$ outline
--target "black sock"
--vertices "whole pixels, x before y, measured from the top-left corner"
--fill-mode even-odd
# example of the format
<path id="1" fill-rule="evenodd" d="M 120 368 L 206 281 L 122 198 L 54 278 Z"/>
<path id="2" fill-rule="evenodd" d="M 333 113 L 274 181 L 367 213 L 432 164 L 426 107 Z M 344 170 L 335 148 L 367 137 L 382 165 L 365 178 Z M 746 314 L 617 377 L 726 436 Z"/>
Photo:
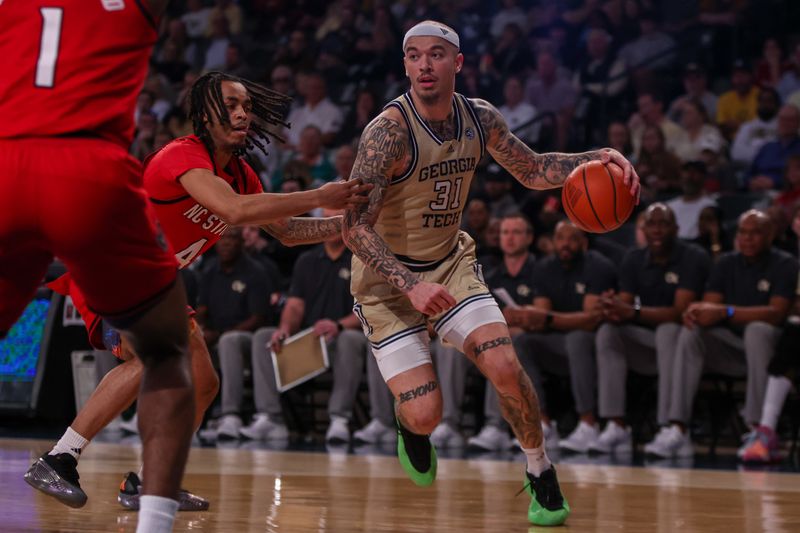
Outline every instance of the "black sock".
<path id="1" fill-rule="evenodd" d="M 431 466 L 431 444 L 428 435 L 420 435 L 412 432 L 405 428 L 398 419 L 398 427 L 404 442 L 406 452 L 412 464 L 417 471 L 422 472 L 427 472 Z"/>

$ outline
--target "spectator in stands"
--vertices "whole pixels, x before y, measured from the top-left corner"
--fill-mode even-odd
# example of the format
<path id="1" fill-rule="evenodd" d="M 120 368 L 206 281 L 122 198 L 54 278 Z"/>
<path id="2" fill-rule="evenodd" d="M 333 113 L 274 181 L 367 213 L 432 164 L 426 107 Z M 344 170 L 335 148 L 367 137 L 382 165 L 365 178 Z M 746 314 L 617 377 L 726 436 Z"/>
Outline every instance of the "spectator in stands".
<path id="1" fill-rule="evenodd" d="M 519 138 L 527 144 L 535 144 L 539 136 L 539 123 L 531 125 L 525 126 L 537 116 L 538 112 L 535 107 L 523 99 L 523 83 L 521 78 L 515 75 L 512 75 L 506 78 L 504 85 L 504 104 L 497 109 L 505 119 L 510 130 Z"/>
<path id="2" fill-rule="evenodd" d="M 741 188 L 740 183 L 733 166 L 726 158 L 723 153 L 723 145 L 711 138 L 702 140 L 700 148 L 701 148 L 699 160 L 706 164 L 707 172 L 707 178 L 704 184 L 704 190 L 709 193 L 722 192 L 737 192 Z"/>
<path id="3" fill-rule="evenodd" d="M 785 320 L 795 296 L 798 272 L 798 261 L 784 252 L 771 248 L 772 227 L 769 218 L 762 212 L 751 210 L 740 216 L 736 240 L 738 251 L 725 254 L 713 267 L 703 300 L 689 305 L 683 316 L 683 327 L 678 337 L 674 363 L 672 369 L 669 415 L 670 427 L 665 426 L 645 448 L 646 453 L 662 458 L 691 456 L 694 452 L 689 430 L 694 398 L 704 371 L 746 379 L 746 395 L 743 416 L 746 423 L 755 428 L 759 422 L 768 378 L 768 367 L 780 335 L 780 327 Z"/>
<path id="4" fill-rule="evenodd" d="M 556 227 L 554 238 L 555 255 L 537 262 L 534 271 L 535 298 L 532 305 L 516 309 L 505 308 L 504 313 L 510 326 L 520 327 L 526 332 L 514 338 L 514 346 L 525 369 L 530 375 L 540 401 L 545 439 L 551 444 L 558 439 L 557 425 L 550 418 L 544 386 L 545 373 L 569 376 L 579 423 L 571 434 L 557 443 L 561 449 L 577 453 L 585 453 L 596 440 L 599 434 L 595 413 L 597 406 L 596 401 L 595 330 L 603 318 L 600 295 L 616 288 L 615 266 L 601 254 L 587 249 L 588 243 L 585 234 L 568 221 L 562 221 Z"/>
<path id="5" fill-rule="evenodd" d="M 590 144 L 599 144 L 605 134 L 605 128 L 608 121 L 606 115 L 609 111 L 619 109 L 623 101 L 621 94 L 626 87 L 625 64 L 617 58 L 611 49 L 611 37 L 604 29 L 594 28 L 587 31 L 586 44 L 587 54 L 578 67 L 573 80 L 576 90 L 581 91 L 581 102 L 578 106 L 581 111 L 577 114 L 586 124 L 586 141 Z"/>
<path id="6" fill-rule="evenodd" d="M 772 88 L 764 88 L 759 91 L 756 117 L 742 124 L 736 134 L 731 149 L 731 160 L 739 165 L 750 167 L 757 153 L 767 143 L 773 141 L 777 138 L 777 115 L 780 108 L 780 98 L 776 90 Z"/>
<path id="7" fill-rule="evenodd" d="M 684 102 L 681 114 L 681 125 L 685 131 L 684 142 L 678 148 L 676 154 L 683 162 L 698 160 L 704 147 L 710 144 L 717 145 L 721 147 L 725 147 L 725 140 L 717 127 L 709 123 L 709 118 L 702 103 L 698 100 L 690 99 Z"/>
<path id="8" fill-rule="evenodd" d="M 531 52 L 524 32 L 520 25 L 522 21 L 518 20 L 507 24 L 500 36 L 493 45 L 490 58 L 491 62 L 487 65 L 498 80 L 502 80 L 511 75 L 525 72 L 531 64 Z"/>
<path id="9" fill-rule="evenodd" d="M 174 86 L 179 86 L 183 80 L 190 67 L 178 45 L 174 41 L 167 39 L 161 46 L 160 53 L 153 61 L 153 68 L 159 75 L 163 76 L 168 82 Z"/>
<path id="10" fill-rule="evenodd" d="M 722 94 L 718 99 L 716 121 L 727 139 L 733 139 L 740 125 L 756 117 L 758 89 L 753 83 L 753 75 L 747 63 L 742 58 L 733 62 L 731 81 L 732 89 Z"/>
<path id="11" fill-rule="evenodd" d="M 782 460 L 781 449 L 777 432 L 778 420 L 787 397 L 793 386 L 791 378 L 800 372 L 800 359 L 797 348 L 800 343 L 800 299 L 796 299 L 793 313 L 784 326 L 776 347 L 774 358 L 769 362 L 767 384 L 759 424 L 755 429 L 746 435 L 736 455 L 745 463 L 773 463 Z"/>
<path id="12" fill-rule="evenodd" d="M 781 96 L 782 100 L 787 101 L 796 93 L 800 90 L 800 43 L 796 43 L 793 53 L 787 62 L 785 70 L 776 88 Z"/>
<path id="13" fill-rule="evenodd" d="M 151 153 L 153 152 L 155 139 L 158 129 L 158 123 L 156 115 L 151 111 L 145 111 L 139 113 L 135 137 L 130 149 L 132 156 L 142 161 Z"/>
<path id="14" fill-rule="evenodd" d="M 325 81 L 322 75 L 317 72 L 310 72 L 305 74 L 302 84 L 298 86 L 298 90 L 304 99 L 304 105 L 291 110 L 287 120 L 292 126 L 286 134 L 288 144 L 297 147 L 300 142 L 300 136 L 306 127 L 312 125 L 318 128 L 322 135 L 322 143 L 327 147 L 335 138 L 342 126 L 343 115 L 340 109 L 328 98 Z"/>
<path id="15" fill-rule="evenodd" d="M 245 62 L 243 57 L 244 51 L 241 45 L 232 41 L 228 46 L 225 53 L 225 63 L 222 70 L 228 74 L 231 74 L 242 78 L 249 79 L 254 78 L 253 69 L 247 64 Z"/>
<path id="16" fill-rule="evenodd" d="M 274 90 L 283 94 L 291 96 L 295 96 L 295 89 L 293 75 L 291 68 L 284 64 L 278 64 L 273 67 L 270 73 L 269 83 L 269 87 Z"/>
<path id="17" fill-rule="evenodd" d="M 527 15 L 523 9 L 519 5 L 518 0 L 502 0 L 502 9 L 496 12 L 492 18 L 489 30 L 490 35 L 494 40 L 499 40 L 509 24 L 518 24 L 527 20 Z"/>
<path id="18" fill-rule="evenodd" d="M 193 40 L 198 40 L 204 38 L 209 30 L 209 23 L 212 10 L 204 5 L 203 0 L 187 0 L 186 5 L 187 11 L 179 17 L 185 26 L 187 36 Z"/>
<path id="19" fill-rule="evenodd" d="M 653 11 L 643 11 L 639 17 L 639 23 L 640 33 L 638 37 L 624 45 L 619 51 L 619 58 L 630 68 L 635 69 L 636 74 L 642 71 L 649 72 L 671 68 L 675 60 L 675 53 L 676 43 L 670 35 L 661 31 L 657 14 Z"/>
<path id="20" fill-rule="evenodd" d="M 492 217 L 501 218 L 509 214 L 517 212 L 519 208 L 515 199 L 511 193 L 512 183 L 513 178 L 508 172 L 497 164 L 493 162 L 486 167 L 483 177 L 484 188 L 488 201 L 488 206 Z"/>
<path id="21" fill-rule="evenodd" d="M 265 270 L 260 263 L 243 251 L 243 237 L 241 228 L 234 227 L 227 230 L 216 246 L 217 258 L 212 259 L 201 275 L 197 314 L 197 320 L 203 327 L 204 336 L 209 347 L 216 347 L 221 368 L 221 401 L 222 417 L 216 429 L 218 438 L 238 438 L 238 430 L 241 425 L 240 415 L 242 396 L 241 388 L 243 357 L 235 348 L 237 340 L 241 335 L 248 335 L 265 324 L 268 317 L 269 296 L 274 290 Z"/>
<path id="22" fill-rule="evenodd" d="M 476 244 L 476 257 L 480 257 L 487 253 L 486 234 L 491 216 L 488 204 L 488 200 L 484 195 L 471 197 L 468 202 L 462 222 L 462 229 L 472 237 Z"/>
<path id="23" fill-rule="evenodd" d="M 316 55 L 312 45 L 303 30 L 295 29 L 286 36 L 273 58 L 274 64 L 284 64 L 290 67 L 293 72 L 299 72 L 313 68 L 316 60 Z M 298 86 L 298 92 L 303 93 Z"/>
<path id="24" fill-rule="evenodd" d="M 706 110 L 708 116 L 716 118 L 717 98 L 715 94 L 708 90 L 706 72 L 698 63 L 691 62 L 686 65 L 683 75 L 683 85 L 685 92 L 683 95 L 675 99 L 670 106 L 668 113 L 668 117 L 675 122 L 679 122 L 684 102 L 690 99 L 695 99 L 701 101 Z"/>
<path id="25" fill-rule="evenodd" d="M 655 126 L 660 128 L 664 136 L 665 148 L 674 154 L 678 154 L 679 150 L 686 141 L 686 132 L 677 124 L 665 116 L 663 111 L 664 103 L 661 97 L 652 92 L 644 92 L 637 97 L 638 112 L 631 116 L 628 124 L 631 132 L 633 145 L 636 152 L 640 151 L 645 127 L 650 126 Z"/>
<path id="26" fill-rule="evenodd" d="M 763 45 L 761 57 L 756 64 L 755 77 L 755 83 L 762 89 L 768 87 L 773 88 L 777 87 L 783 75 L 787 68 L 783 61 L 783 53 L 780 45 L 777 39 L 770 37 L 765 40 Z"/>
<path id="27" fill-rule="evenodd" d="M 644 185 L 643 190 L 646 199 L 663 195 L 668 195 L 679 190 L 681 162 L 673 153 L 666 149 L 663 131 L 660 127 L 653 125 L 645 127 L 642 137 L 641 149 L 637 153 L 635 168 Z"/>
<path id="28" fill-rule="evenodd" d="M 698 237 L 691 241 L 701 247 L 715 260 L 723 253 L 731 250 L 732 244 L 725 230 L 722 225 L 722 213 L 718 206 L 709 205 L 703 208 L 700 212 L 698 219 Z"/>
<path id="29" fill-rule="evenodd" d="M 631 429 L 626 425 L 626 377 L 629 368 L 638 373 L 658 377 L 658 399 L 657 422 L 663 426 L 667 425 L 675 342 L 680 330 L 681 315 L 690 304 L 701 296 L 711 265 L 709 257 L 699 247 L 680 241 L 677 237 L 677 226 L 674 214 L 668 206 L 656 202 L 644 212 L 644 235 L 647 243 L 646 247 L 629 251 L 622 263 L 619 272 L 619 293 L 615 295 L 604 295 L 601 301 L 606 322 L 598 329 L 596 340 L 598 379 L 599 416 L 607 420 L 606 427 L 589 450 L 604 453 L 632 451 Z"/>
<path id="30" fill-rule="evenodd" d="M 534 292 L 534 270 L 535 258 L 529 251 L 533 238 L 533 229 L 529 221 L 522 215 L 512 214 L 500 220 L 500 247 L 502 251 L 502 260 L 496 268 L 487 270 L 486 280 L 490 290 L 504 289 L 516 305 L 527 305 L 533 302 Z M 461 420 L 461 405 L 463 401 L 465 377 L 470 366 L 469 360 L 456 350 L 437 341 L 434 345 L 435 360 L 443 398 L 443 420 L 435 429 L 430 438 L 435 445 L 446 447 L 458 447 L 464 444 L 459 428 Z M 507 425 L 501 413 L 496 393 L 487 382 L 484 405 L 485 425 L 477 435 L 469 439 L 470 446 L 484 450 L 497 451 L 509 448 L 511 444 Z M 512 327 L 512 335 L 521 333 L 521 329 Z"/>
<path id="31" fill-rule="evenodd" d="M 323 137 L 319 127 L 312 124 L 308 124 L 302 129 L 297 146 L 297 150 L 288 156 L 290 161 L 299 161 L 303 163 L 308 167 L 311 179 L 310 186 L 314 188 L 318 187 L 334 178 L 335 174 L 335 170 L 329 158 L 328 152 L 324 149 L 322 141 Z M 282 169 L 274 179 L 272 183 L 281 182 L 286 171 Z"/>
<path id="32" fill-rule="evenodd" d="M 792 155 L 787 158 L 786 168 L 784 176 L 784 189 L 775 199 L 775 204 L 781 206 L 788 214 L 800 200 L 800 155 Z"/>
<path id="33" fill-rule="evenodd" d="M 790 213 L 779 205 L 774 204 L 767 207 L 765 211 L 772 224 L 773 230 L 773 247 L 786 252 L 794 256 L 798 247 L 798 242 L 797 237 L 791 229 L 791 220 Z"/>
<path id="34" fill-rule="evenodd" d="M 357 143 L 364 128 L 379 114 L 381 106 L 378 97 L 372 88 L 364 88 L 359 90 L 356 96 L 355 104 L 351 109 L 344 121 L 343 126 L 339 134 L 339 144 Z"/>
<path id="35" fill-rule="evenodd" d="M 716 202 L 704 192 L 703 186 L 707 178 L 707 169 L 704 163 L 697 161 L 691 161 L 682 165 L 681 180 L 681 187 L 684 194 L 666 203 L 674 213 L 678 227 L 678 237 L 685 240 L 692 240 L 698 238 L 699 234 L 698 223 L 700 213 L 706 206 L 716 206 Z"/>
<path id="36" fill-rule="evenodd" d="M 330 424 L 326 432 L 325 441 L 331 443 L 349 442 L 351 437 L 349 427 L 366 360 L 368 372 L 373 419 L 367 432 L 361 436 L 371 436 L 374 442 L 392 443 L 396 438 L 390 392 L 381 377 L 360 322 L 353 310 L 353 301 L 350 291 L 350 267 L 351 253 L 344 245 L 341 236 L 337 234 L 324 243 L 302 254 L 296 262 L 288 297 L 277 328 L 261 328 L 252 336 L 240 336 L 238 348 L 240 358 L 248 352 L 252 355 L 253 377 L 257 412 L 250 425 L 241 429 L 240 434 L 246 438 L 268 440 L 285 439 L 289 433 L 283 421 L 280 398 L 276 385 L 274 369 L 268 350 L 280 351 L 282 343 L 289 337 L 307 328 L 313 328 L 314 335 L 326 339 L 331 360 L 333 384 L 328 406 Z M 339 213 L 326 211 L 325 216 L 332 216 Z"/>
<path id="37" fill-rule="evenodd" d="M 556 149 L 562 150 L 566 148 L 572 119 L 575 109 L 577 94 L 566 73 L 561 72 L 557 59 L 553 53 L 547 50 L 538 52 L 536 70 L 528 77 L 525 88 L 525 100 L 529 103 L 540 113 L 553 113 L 556 118 Z"/>
<path id="38" fill-rule="evenodd" d="M 605 145 L 618 151 L 630 160 L 635 161 L 635 152 L 632 144 L 630 131 L 627 125 L 624 121 L 612 121 L 608 127 L 607 141 Z"/>
<path id="39" fill-rule="evenodd" d="M 216 16 L 220 15 L 224 16 L 227 22 L 227 27 L 231 35 L 237 36 L 242 32 L 243 16 L 242 9 L 232 0 L 215 0 L 215 5 L 211 10 L 210 17 L 212 21 Z M 213 37 L 214 30 L 212 26 L 210 30 L 209 37 Z"/>
<path id="40" fill-rule="evenodd" d="M 777 140 L 765 144 L 755 156 L 750 172 L 750 176 L 747 184 L 749 189 L 753 191 L 780 190 L 783 186 L 783 177 L 787 160 L 789 156 L 800 154 L 800 135 L 797 130 L 800 126 L 800 109 L 790 104 L 783 105 L 778 113 Z"/>
<path id="41" fill-rule="evenodd" d="M 229 19 L 222 13 L 212 11 L 210 18 L 210 32 L 202 66 L 204 71 L 208 71 L 219 70 L 224 68 L 227 50 L 230 43 Z"/>

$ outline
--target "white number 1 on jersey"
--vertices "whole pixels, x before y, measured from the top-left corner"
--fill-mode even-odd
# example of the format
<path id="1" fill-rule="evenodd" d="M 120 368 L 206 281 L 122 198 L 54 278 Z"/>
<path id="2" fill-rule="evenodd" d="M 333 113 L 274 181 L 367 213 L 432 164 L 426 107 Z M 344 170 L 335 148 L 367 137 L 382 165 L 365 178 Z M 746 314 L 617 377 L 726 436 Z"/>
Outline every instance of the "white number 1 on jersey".
<path id="1" fill-rule="evenodd" d="M 55 72 L 59 51 L 60 39 L 63 15 L 63 8 L 53 7 L 41 7 L 40 11 L 42 18 L 42 28 L 39 55 L 36 66 L 35 81 L 35 86 L 42 88 L 52 88 L 54 84 Z"/>

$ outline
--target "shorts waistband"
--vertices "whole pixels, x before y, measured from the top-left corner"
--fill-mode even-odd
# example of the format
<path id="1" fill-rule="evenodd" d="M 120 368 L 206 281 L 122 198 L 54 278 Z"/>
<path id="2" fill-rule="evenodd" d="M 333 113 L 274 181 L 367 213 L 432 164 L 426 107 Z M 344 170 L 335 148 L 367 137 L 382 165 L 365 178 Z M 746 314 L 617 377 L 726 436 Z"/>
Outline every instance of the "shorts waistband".
<path id="1" fill-rule="evenodd" d="M 456 244 L 451 251 L 442 258 L 438 260 L 424 261 L 417 260 L 410 257 L 399 254 L 395 254 L 398 260 L 412 272 L 425 272 L 434 270 L 455 254 L 458 248 L 458 244 Z"/>

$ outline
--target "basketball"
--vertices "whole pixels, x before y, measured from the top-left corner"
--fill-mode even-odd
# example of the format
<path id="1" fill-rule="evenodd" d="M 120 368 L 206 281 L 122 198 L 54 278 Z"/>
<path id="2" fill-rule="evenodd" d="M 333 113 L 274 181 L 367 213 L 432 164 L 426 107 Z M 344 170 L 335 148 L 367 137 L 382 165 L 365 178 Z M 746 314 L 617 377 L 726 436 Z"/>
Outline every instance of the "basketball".
<path id="1" fill-rule="evenodd" d="M 562 201 L 564 209 L 570 220 L 582 230 L 593 233 L 605 233 L 618 228 L 626 221 L 632 212 L 635 201 L 624 181 L 622 168 L 613 163 L 605 165 L 599 161 L 590 161 L 575 168 L 568 177 L 562 188 Z"/>

